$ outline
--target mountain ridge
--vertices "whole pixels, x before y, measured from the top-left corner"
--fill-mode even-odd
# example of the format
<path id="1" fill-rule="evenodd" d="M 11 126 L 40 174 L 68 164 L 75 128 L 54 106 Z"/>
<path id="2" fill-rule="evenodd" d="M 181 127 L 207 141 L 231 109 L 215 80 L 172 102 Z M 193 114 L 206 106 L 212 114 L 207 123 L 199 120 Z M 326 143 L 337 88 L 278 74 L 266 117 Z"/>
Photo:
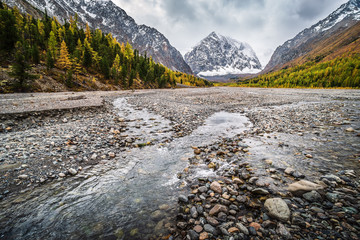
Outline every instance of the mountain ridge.
<path id="1" fill-rule="evenodd" d="M 339 36 L 339 33 L 345 32 L 354 26 L 360 19 L 360 0 L 351 0 L 346 3 L 341 5 L 338 9 L 333 12 L 326 17 L 310 27 L 305 29 L 299 33 L 293 38 L 288 40 L 277 48 L 274 52 L 269 62 L 261 73 L 271 72 L 282 68 L 288 66 L 296 64 L 298 62 L 302 63 L 308 58 L 325 57 L 331 53 L 331 51 L 337 51 L 338 49 L 330 43 L 336 41 L 333 38 L 334 35 Z M 320 53 L 315 50 L 319 48 L 319 45 L 323 45 L 323 50 L 324 49 L 328 48 L 327 53 L 325 50 Z M 355 32 L 351 38 L 356 38 L 357 33 Z M 322 44 L 325 41 L 327 45 Z M 329 41 L 329 39 L 333 39 L 333 41 Z M 344 38 L 344 45 L 346 41 Z"/>
<path id="2" fill-rule="evenodd" d="M 173 70 L 192 74 L 191 68 L 187 64 L 178 50 L 172 46 L 167 38 L 155 28 L 144 25 L 138 25 L 132 17 L 127 14 L 125 10 L 118 6 L 110 0 L 103 0 L 99 1 L 91 0 L 51 0 L 47 1 L 41 0 L 28 0 L 27 2 L 36 8 L 44 12 L 47 11 L 50 16 L 55 16 L 61 21 L 77 14 L 79 17 L 79 22 L 83 24 L 89 23 L 92 28 L 98 28 L 107 33 L 111 33 L 120 42 L 128 42 L 142 54 L 146 52 L 148 56 L 152 56 L 155 61 L 164 65 Z M 26 1 L 20 0 L 4 0 L 10 6 L 16 6 L 24 12 L 31 11 L 26 8 Z"/>

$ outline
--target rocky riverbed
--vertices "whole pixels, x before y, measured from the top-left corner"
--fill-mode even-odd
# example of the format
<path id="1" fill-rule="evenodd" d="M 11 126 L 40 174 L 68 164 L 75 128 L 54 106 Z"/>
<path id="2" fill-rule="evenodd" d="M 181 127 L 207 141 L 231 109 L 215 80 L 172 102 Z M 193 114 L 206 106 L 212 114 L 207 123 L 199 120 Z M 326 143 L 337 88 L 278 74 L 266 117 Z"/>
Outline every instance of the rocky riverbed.
<path id="1" fill-rule="evenodd" d="M 359 169 L 360 129 L 360 92 L 355 90 L 248 89 L 229 88 L 155 90 L 131 92 L 105 92 L 49 95 L 2 95 L 1 100 L 4 107 L 1 111 L 0 136 L 0 162 L 1 184 L 0 191 L 1 223 L 4 228 L 0 232 L 0 239 L 15 237 L 19 239 L 56 238 L 62 235 L 70 239 L 94 237 L 106 237 L 110 239 L 311 239 L 359 239 L 360 221 Z M 91 207 L 107 205 L 103 199 L 111 199 L 112 204 L 122 198 L 126 186 L 137 197 L 121 204 L 130 204 L 126 214 L 107 209 L 95 214 L 98 218 L 113 219 L 111 223 L 98 222 L 86 233 L 72 232 L 71 227 L 62 233 L 63 228 L 55 224 L 43 229 L 40 224 L 44 219 L 37 208 L 29 209 L 24 206 L 60 204 L 58 208 L 66 208 L 63 202 L 76 206 L 70 211 L 88 211 L 85 206 L 77 205 L 78 200 L 72 203 L 68 196 L 75 193 L 84 202 L 91 201 L 92 191 L 103 195 L 97 206 L 96 202 Z M 141 188 L 141 180 L 149 183 L 149 188 L 160 186 L 157 194 Z M 70 224 L 64 216 L 55 215 L 51 219 Z M 136 220 L 123 220 L 130 215 L 137 215 Z M 83 219 L 71 219 L 72 224 L 80 224 Z M 115 187 L 119 195 L 107 193 Z M 131 208 L 142 201 L 142 206 Z M 35 224 L 36 230 L 28 225 Z M 121 180 L 114 179 L 121 174 Z"/>

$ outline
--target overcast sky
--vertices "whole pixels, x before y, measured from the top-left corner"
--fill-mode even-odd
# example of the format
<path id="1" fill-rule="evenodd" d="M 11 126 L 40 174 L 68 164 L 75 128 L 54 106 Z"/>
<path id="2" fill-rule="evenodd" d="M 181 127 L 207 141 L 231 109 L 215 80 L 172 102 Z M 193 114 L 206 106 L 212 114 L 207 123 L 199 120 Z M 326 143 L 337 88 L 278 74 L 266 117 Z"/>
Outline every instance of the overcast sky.
<path id="1" fill-rule="evenodd" d="M 119 6 L 127 12 L 139 24 L 144 24 L 155 28 L 165 35 L 173 46 L 177 48 L 183 55 L 190 50 L 196 44 L 212 32 L 215 31 L 222 35 L 229 36 L 235 39 L 249 43 L 255 51 L 263 66 L 267 63 L 276 47 L 282 44 L 287 40 L 293 37 L 305 28 L 309 27 L 327 16 L 348 0 L 112 0 Z"/>

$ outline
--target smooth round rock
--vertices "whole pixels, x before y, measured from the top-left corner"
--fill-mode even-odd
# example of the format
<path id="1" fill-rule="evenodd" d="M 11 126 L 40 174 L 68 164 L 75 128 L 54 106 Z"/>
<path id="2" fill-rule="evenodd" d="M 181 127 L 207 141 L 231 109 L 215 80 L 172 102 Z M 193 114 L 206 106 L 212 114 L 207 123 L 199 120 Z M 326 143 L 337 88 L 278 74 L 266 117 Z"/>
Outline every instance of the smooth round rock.
<path id="1" fill-rule="evenodd" d="M 285 201 L 280 198 L 271 198 L 266 200 L 264 206 L 268 213 L 268 215 L 272 217 L 282 221 L 286 221 L 289 220 L 290 216 L 290 211 L 288 206 Z"/>

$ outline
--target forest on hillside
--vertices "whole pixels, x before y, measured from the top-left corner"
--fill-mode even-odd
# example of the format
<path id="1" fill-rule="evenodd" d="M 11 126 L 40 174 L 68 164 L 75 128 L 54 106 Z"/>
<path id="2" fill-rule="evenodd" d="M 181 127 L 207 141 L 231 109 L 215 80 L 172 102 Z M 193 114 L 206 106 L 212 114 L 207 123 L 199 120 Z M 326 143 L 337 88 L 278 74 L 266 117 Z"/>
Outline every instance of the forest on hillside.
<path id="1" fill-rule="evenodd" d="M 110 33 L 106 34 L 99 29 L 92 30 L 87 24 L 84 30 L 79 25 L 77 16 L 72 17 L 62 25 L 55 17 L 51 18 L 45 13 L 43 19 L 36 19 L 29 15 L 22 14 L 16 7 L 12 9 L 0 2 L 0 61 L 2 65 L 11 65 L 9 75 L 13 78 L 0 82 L 0 92 L 19 91 L 31 91 L 33 79 L 44 77 L 31 73 L 30 69 L 39 66 L 46 66 L 45 73 L 49 75 L 56 75 L 58 81 L 62 82 L 70 89 L 75 89 L 85 85 L 89 85 L 93 82 L 100 81 L 105 84 L 116 86 L 122 89 L 141 88 L 162 88 L 175 87 L 179 83 L 190 86 L 212 86 L 210 82 L 192 75 L 173 71 L 159 63 L 154 62 L 150 56 L 142 55 L 128 43 L 119 43 Z"/>
<path id="2" fill-rule="evenodd" d="M 297 87 L 314 88 L 360 88 L 360 53 L 350 53 L 331 60 L 323 62 L 321 57 L 318 57 L 306 63 L 292 67 L 282 69 L 278 71 L 261 75 L 251 79 L 241 80 L 237 82 L 236 86 L 253 87 L 262 87 L 293 88 Z"/>

